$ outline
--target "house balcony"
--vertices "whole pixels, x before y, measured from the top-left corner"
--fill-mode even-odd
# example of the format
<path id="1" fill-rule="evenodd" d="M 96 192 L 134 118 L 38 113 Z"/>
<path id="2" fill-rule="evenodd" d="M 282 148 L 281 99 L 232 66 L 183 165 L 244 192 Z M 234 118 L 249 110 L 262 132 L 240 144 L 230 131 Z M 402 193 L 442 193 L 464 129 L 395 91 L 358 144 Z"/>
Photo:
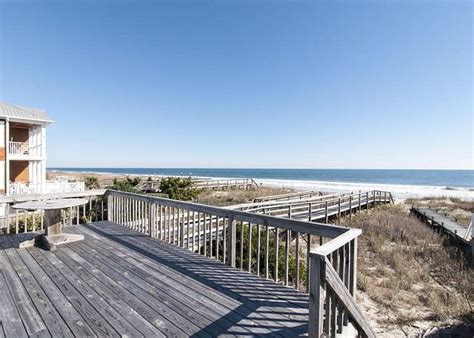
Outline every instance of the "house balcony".
<path id="1" fill-rule="evenodd" d="M 9 141 L 8 144 L 8 155 L 11 160 L 25 160 L 40 159 L 42 155 L 42 149 L 41 145 L 30 145 L 29 142 L 21 142 Z"/>
<path id="2" fill-rule="evenodd" d="M 21 182 L 14 182 L 9 184 L 8 196 L 26 196 L 44 194 L 67 193 L 78 192 L 82 192 L 85 190 L 85 186 L 84 182 L 72 182 L 57 180 L 53 181 L 46 181 L 43 188 L 43 183 Z"/>

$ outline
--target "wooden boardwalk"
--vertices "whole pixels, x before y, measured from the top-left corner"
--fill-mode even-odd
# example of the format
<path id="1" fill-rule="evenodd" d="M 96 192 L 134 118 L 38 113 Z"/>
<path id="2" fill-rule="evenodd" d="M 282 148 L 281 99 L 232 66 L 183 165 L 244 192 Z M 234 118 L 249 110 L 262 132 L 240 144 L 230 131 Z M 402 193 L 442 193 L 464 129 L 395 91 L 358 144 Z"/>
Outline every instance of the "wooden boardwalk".
<path id="1" fill-rule="evenodd" d="M 214 260 L 150 237 L 146 235 L 109 222 L 97 222 L 92 224 L 68 227 L 64 231 L 86 235 L 84 241 L 65 245 L 54 252 L 46 252 L 37 248 L 17 249 L 18 242 L 23 239 L 22 235 L 0 236 L 0 337 L 45 336 L 173 336 L 177 337 L 192 336 L 248 335 L 255 336 L 263 335 L 286 337 L 305 335 L 308 331 L 308 295 L 229 266 Z"/>
<path id="2" fill-rule="evenodd" d="M 226 207 L 230 209 L 281 217 L 286 217 L 299 220 L 328 223 L 332 219 L 364 210 L 384 204 L 393 203 L 393 199 L 390 192 L 380 191 L 371 191 L 369 192 L 358 192 L 346 194 L 332 195 L 317 195 L 313 193 L 311 196 L 306 198 L 298 196 L 294 199 L 277 199 L 274 201 L 268 201 L 249 203 Z"/>
<path id="3" fill-rule="evenodd" d="M 468 227 L 462 225 L 457 223 L 455 219 L 445 214 L 440 213 L 435 209 L 424 207 L 420 207 L 412 206 L 411 212 L 433 227 L 440 232 L 449 234 L 454 238 L 470 246 L 469 240 Z"/>

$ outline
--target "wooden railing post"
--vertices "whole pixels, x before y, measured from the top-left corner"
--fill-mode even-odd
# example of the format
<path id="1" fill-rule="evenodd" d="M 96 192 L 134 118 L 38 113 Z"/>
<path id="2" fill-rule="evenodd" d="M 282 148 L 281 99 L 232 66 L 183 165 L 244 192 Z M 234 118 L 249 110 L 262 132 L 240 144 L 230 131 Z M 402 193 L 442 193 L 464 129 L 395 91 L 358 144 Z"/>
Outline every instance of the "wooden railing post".
<path id="1" fill-rule="evenodd" d="M 326 296 L 325 277 L 325 257 L 311 252 L 310 257 L 309 275 L 311 282 L 309 286 L 309 324 L 308 337 L 317 338 L 321 337 L 323 333 L 324 311 L 324 304 Z"/>
<path id="2" fill-rule="evenodd" d="M 326 199 L 325 204 L 325 222 L 327 225 L 328 221 L 328 202 Z"/>
<path id="3" fill-rule="evenodd" d="M 108 211 L 107 215 L 107 219 L 109 222 L 113 222 L 115 221 L 113 216 L 114 212 L 113 196 L 110 193 L 107 197 L 107 207 Z M 77 215 L 77 216 L 79 220 L 79 215 Z"/>
<path id="4" fill-rule="evenodd" d="M 338 201 L 338 220 L 340 219 L 341 215 L 341 198 L 339 198 Z"/>
<path id="5" fill-rule="evenodd" d="M 154 223 L 155 223 L 154 216 L 154 204 L 150 203 L 148 203 L 148 222 L 149 236 L 151 237 L 155 237 L 154 228 L 155 228 Z"/>
<path id="6" fill-rule="evenodd" d="M 228 217 L 228 237 L 227 254 L 229 262 L 229 264 L 232 268 L 236 266 L 236 222 L 233 215 L 230 214 Z"/>
<path id="7" fill-rule="evenodd" d="M 369 192 L 366 192 L 366 211 L 368 214 L 369 210 Z"/>
<path id="8" fill-rule="evenodd" d="M 356 237 L 351 241 L 350 246 L 350 260 L 349 264 L 350 272 L 349 290 L 355 300 L 356 299 L 356 295 L 357 273 L 357 254 L 358 238 Z"/>
<path id="9" fill-rule="evenodd" d="M 351 223 L 352 213 L 352 195 L 350 195 L 349 200 L 349 224 Z"/>

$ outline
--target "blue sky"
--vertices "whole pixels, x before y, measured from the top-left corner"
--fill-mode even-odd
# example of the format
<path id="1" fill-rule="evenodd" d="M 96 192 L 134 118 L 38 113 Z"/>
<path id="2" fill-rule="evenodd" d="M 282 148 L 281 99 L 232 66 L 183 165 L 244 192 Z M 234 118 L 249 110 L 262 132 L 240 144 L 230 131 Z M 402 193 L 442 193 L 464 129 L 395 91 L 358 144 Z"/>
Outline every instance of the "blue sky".
<path id="1" fill-rule="evenodd" d="M 472 5 L 470 1 L 366 1 L 256 1 L 58 1 L 50 2 L 2 1 L 0 7 L 0 100 L 15 104 L 45 108 L 56 122 L 48 128 L 48 166 L 92 167 L 242 167 L 345 168 L 474 168 L 473 133 Z"/>

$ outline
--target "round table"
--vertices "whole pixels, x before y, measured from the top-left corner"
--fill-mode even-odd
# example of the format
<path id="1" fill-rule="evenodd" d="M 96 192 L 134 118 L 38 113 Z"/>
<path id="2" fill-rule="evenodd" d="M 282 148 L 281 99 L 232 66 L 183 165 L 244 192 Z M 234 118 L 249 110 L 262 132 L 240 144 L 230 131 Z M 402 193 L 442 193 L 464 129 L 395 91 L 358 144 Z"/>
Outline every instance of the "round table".
<path id="1" fill-rule="evenodd" d="M 62 233 L 61 210 L 86 204 L 89 201 L 85 199 L 55 199 L 53 200 L 45 200 L 33 201 L 15 204 L 12 208 L 33 211 L 40 210 L 44 210 L 45 213 L 44 222 L 45 233 L 39 235 L 33 239 L 21 243 L 20 247 L 38 246 L 48 250 L 55 250 L 56 245 L 58 245 L 83 240 L 84 236 L 76 234 Z"/>

